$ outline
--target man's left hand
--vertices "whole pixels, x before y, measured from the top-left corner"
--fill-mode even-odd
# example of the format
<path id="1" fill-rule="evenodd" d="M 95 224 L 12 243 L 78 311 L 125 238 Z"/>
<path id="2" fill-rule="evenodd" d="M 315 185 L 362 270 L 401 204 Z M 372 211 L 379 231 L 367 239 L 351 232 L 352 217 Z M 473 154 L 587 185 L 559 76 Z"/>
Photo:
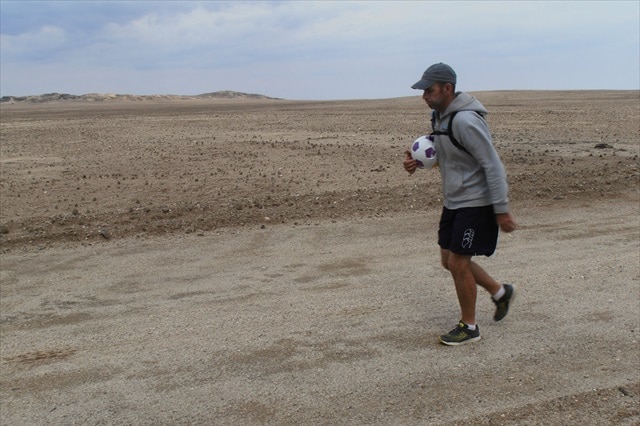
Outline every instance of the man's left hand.
<path id="1" fill-rule="evenodd" d="M 508 233 L 513 231 L 518 227 L 510 213 L 502 213 L 500 214 L 496 214 L 496 220 L 501 230 Z"/>

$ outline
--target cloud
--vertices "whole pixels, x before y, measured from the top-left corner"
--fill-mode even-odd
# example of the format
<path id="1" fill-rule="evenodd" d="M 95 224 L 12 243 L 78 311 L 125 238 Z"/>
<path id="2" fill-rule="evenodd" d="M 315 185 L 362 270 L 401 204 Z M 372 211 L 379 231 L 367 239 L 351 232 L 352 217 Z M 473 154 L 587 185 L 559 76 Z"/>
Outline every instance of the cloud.
<path id="1" fill-rule="evenodd" d="M 402 96 L 413 93 L 407 88 L 431 62 L 444 61 L 456 67 L 468 90 L 520 88 L 602 88 L 638 88 L 640 3 L 631 1 L 582 3 L 533 1 L 419 2 L 395 1 L 171 2 L 56 2 L 32 2 L 2 1 L 0 50 L 2 93 L 33 94 L 35 90 L 60 91 L 62 87 L 97 87 L 108 86 L 115 93 L 133 89 L 133 93 L 200 93 L 213 90 L 231 89 L 292 98 L 337 98 Z M 602 82 L 602 75 L 611 71 L 610 63 L 620 68 L 615 81 Z M 39 87 L 24 80 L 26 74 L 38 76 Z M 100 75 L 102 79 L 91 81 L 91 75 Z"/>
<path id="2" fill-rule="evenodd" d="M 32 32 L 27 32 L 16 35 L 0 35 L 0 41 L 3 52 L 3 57 L 10 59 L 15 59 L 31 61 L 38 61 L 42 59 L 46 59 L 51 53 L 59 50 L 68 43 L 68 38 L 64 29 L 55 26 L 45 25 Z"/>

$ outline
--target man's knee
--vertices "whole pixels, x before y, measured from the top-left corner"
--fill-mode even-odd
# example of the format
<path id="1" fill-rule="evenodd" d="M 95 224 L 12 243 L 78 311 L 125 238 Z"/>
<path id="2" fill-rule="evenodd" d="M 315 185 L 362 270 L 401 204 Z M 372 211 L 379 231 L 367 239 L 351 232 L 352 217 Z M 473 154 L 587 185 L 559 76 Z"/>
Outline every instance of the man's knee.
<path id="1" fill-rule="evenodd" d="M 465 255 L 461 255 L 453 253 L 447 256 L 445 269 L 446 269 L 452 272 L 463 270 L 470 267 L 471 256 Z M 443 260 L 443 266 L 444 264 L 444 258 Z"/>

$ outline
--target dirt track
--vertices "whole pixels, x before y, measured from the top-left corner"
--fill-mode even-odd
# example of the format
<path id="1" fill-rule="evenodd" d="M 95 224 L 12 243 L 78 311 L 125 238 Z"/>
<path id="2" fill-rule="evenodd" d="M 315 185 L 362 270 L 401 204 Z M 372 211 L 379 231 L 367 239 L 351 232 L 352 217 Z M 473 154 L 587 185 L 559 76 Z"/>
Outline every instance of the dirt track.
<path id="1" fill-rule="evenodd" d="M 637 92 L 500 92 L 476 94 L 493 113 L 489 120 L 509 175 L 514 214 L 522 227 L 512 236 L 502 236 L 497 255 L 480 261 L 500 279 L 514 282 L 520 291 L 513 311 L 500 325 L 491 322 L 492 305 L 486 297 L 478 301 L 482 342 L 458 348 L 438 346 L 435 337 L 456 323 L 458 310 L 450 277 L 439 268 L 435 234 L 438 212 L 439 180 L 436 173 L 422 171 L 409 178 L 401 169 L 402 150 L 414 137 L 425 132 L 425 109 L 418 99 L 340 102 L 242 101 L 109 104 L 2 105 L 2 154 L 1 377 L 0 424 L 636 424 L 640 422 L 640 297 L 638 165 L 640 110 Z"/>

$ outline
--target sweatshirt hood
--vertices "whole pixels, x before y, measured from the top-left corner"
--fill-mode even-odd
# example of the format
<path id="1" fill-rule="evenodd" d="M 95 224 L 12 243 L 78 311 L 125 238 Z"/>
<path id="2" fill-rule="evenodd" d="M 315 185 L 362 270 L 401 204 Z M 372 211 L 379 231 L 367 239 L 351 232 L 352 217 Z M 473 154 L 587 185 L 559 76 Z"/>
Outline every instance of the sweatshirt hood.
<path id="1" fill-rule="evenodd" d="M 455 111 L 475 111 L 485 116 L 488 112 L 481 102 L 473 96 L 467 93 L 463 92 L 459 92 L 455 98 L 449 106 L 443 115 L 443 117 Z"/>

